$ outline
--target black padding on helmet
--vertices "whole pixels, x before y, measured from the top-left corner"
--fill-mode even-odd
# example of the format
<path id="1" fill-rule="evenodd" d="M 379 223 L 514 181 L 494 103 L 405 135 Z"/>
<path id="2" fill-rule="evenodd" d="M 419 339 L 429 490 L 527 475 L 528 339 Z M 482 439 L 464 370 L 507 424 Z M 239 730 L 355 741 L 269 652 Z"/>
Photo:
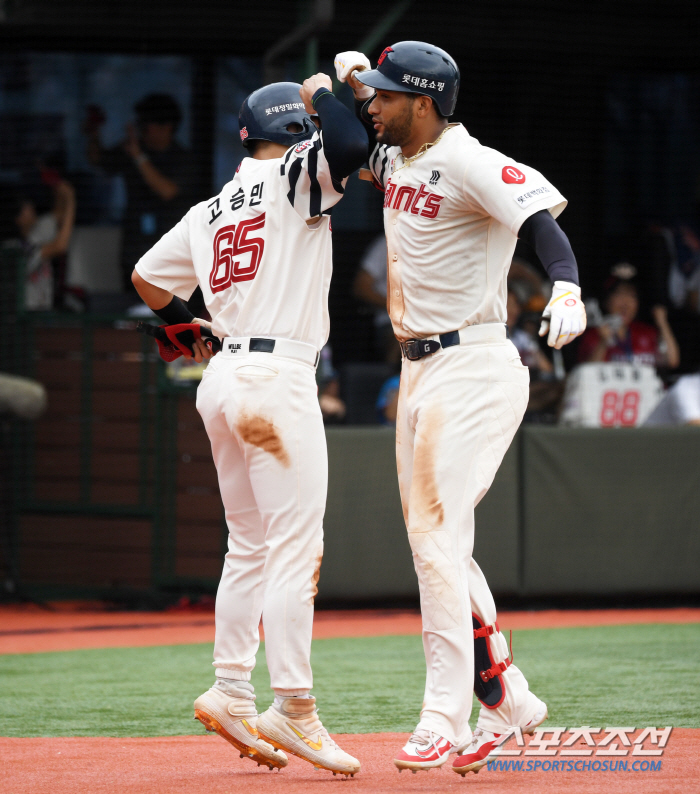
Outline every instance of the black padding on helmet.
<path id="1" fill-rule="evenodd" d="M 443 50 L 428 43 L 416 41 L 403 41 L 386 48 L 379 57 L 377 69 L 356 73 L 357 80 L 378 90 L 399 91 L 431 96 L 442 116 L 448 117 L 454 114 L 460 82 L 460 72 L 454 59 Z"/>
<path id="2" fill-rule="evenodd" d="M 289 146 L 312 137 L 317 128 L 305 108 L 299 93 L 302 85 L 290 82 L 271 84 L 255 91 L 244 100 L 239 113 L 239 124 L 241 141 L 245 148 L 250 140 L 265 140 Z M 297 133 L 290 132 L 287 127 L 294 123 L 299 124 L 303 130 Z"/>
<path id="3" fill-rule="evenodd" d="M 500 674 L 495 675 L 485 682 L 482 678 L 481 674 L 494 668 L 494 660 L 491 654 L 489 636 L 474 637 L 474 692 L 481 703 L 488 708 L 493 709 L 498 707 L 503 702 L 505 691 Z M 479 617 L 472 614 L 474 632 L 486 627 Z"/>

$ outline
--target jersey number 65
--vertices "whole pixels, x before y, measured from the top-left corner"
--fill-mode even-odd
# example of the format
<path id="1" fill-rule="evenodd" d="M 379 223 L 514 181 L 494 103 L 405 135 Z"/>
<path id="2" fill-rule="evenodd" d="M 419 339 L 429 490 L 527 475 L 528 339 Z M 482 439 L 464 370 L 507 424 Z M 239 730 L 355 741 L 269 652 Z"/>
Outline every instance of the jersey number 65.
<path id="1" fill-rule="evenodd" d="M 235 224 L 223 227 L 217 231 L 213 244 L 214 261 L 210 277 L 210 287 L 213 294 L 225 290 L 234 282 L 247 281 L 255 278 L 264 250 L 264 240 L 259 237 L 249 237 L 248 234 L 264 227 L 265 223 L 265 212 L 260 216 L 242 221 L 236 226 Z M 244 266 L 236 258 L 242 255 L 250 252 L 250 262 Z"/>

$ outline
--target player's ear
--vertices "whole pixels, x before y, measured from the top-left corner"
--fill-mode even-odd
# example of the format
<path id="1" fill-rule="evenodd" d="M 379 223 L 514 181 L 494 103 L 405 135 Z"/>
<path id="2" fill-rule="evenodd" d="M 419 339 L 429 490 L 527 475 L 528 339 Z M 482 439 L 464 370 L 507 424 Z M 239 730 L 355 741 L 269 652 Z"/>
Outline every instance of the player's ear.
<path id="1" fill-rule="evenodd" d="M 419 118 L 426 118 L 430 113 L 433 106 L 433 99 L 425 95 L 418 95 L 415 105 L 416 105 L 416 112 Z"/>

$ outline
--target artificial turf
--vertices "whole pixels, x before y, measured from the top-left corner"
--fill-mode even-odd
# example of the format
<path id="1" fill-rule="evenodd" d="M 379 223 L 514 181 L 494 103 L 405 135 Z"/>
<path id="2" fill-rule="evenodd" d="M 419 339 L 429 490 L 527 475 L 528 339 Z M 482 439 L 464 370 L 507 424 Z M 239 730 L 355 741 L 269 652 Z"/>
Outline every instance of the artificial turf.
<path id="1" fill-rule="evenodd" d="M 121 648 L 0 656 L 0 736 L 159 736 L 203 733 L 203 728 L 192 720 L 192 701 L 213 682 L 210 644 L 137 648 Z M 514 634 L 515 662 L 529 678 L 531 688 L 549 704 L 550 726 L 651 726 L 700 727 L 700 624 L 680 625 L 644 625 L 519 631 Z M 422 699 L 425 670 L 420 636 L 383 637 L 317 640 L 313 644 L 314 689 L 323 721 L 331 733 L 410 732 L 416 725 Z M 261 711 L 272 700 L 262 648 L 253 678 Z"/>

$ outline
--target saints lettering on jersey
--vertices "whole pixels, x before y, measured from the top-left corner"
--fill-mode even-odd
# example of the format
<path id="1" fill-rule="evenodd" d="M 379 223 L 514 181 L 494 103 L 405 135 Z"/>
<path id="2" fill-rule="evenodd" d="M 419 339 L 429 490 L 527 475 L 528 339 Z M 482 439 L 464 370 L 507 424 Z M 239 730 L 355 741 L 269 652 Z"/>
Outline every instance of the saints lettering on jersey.
<path id="1" fill-rule="evenodd" d="M 386 186 L 384 208 L 401 210 L 428 218 L 437 218 L 440 210 L 440 204 L 445 196 L 430 192 L 423 183 L 417 188 L 406 185 L 397 186 L 390 178 Z"/>

